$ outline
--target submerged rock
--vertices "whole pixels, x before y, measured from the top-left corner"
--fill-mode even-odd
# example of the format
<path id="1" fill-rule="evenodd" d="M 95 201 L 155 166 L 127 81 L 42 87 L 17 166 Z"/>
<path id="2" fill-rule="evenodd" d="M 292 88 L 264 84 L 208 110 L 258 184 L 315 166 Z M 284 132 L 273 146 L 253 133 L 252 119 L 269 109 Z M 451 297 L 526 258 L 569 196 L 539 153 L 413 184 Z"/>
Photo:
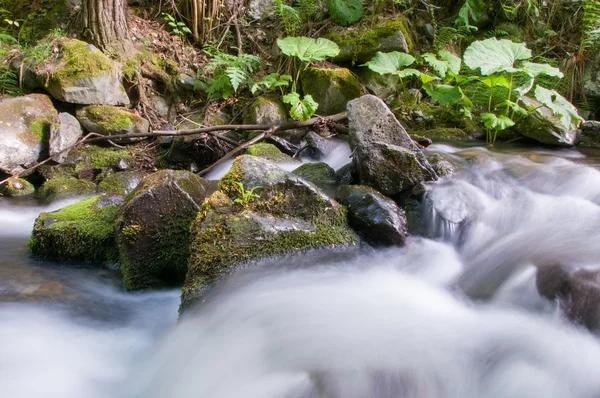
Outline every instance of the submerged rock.
<path id="1" fill-rule="evenodd" d="M 354 246 L 359 240 L 354 232 L 348 227 L 344 207 L 325 195 L 313 185 L 299 177 L 280 168 L 270 161 L 247 155 L 236 158 L 229 173 L 222 178 L 219 191 L 213 194 L 204 204 L 192 226 L 192 242 L 189 268 L 182 295 L 182 309 L 186 308 L 199 299 L 215 279 L 245 263 L 274 256 L 278 257 L 311 249 Z M 254 194 L 259 196 L 244 198 L 244 194 L 255 187 Z M 242 184 L 244 192 L 238 187 L 237 182 Z"/>
<path id="2" fill-rule="evenodd" d="M 325 163 L 321 162 L 315 162 L 313 163 L 306 163 L 294 170 L 293 169 L 293 173 L 301 177 L 310 182 L 317 184 L 328 184 L 332 185 L 337 183 L 335 170 Z"/>
<path id="3" fill-rule="evenodd" d="M 189 255 L 189 228 L 197 213 L 203 200 L 211 194 L 212 188 L 209 182 L 188 171 L 162 170 L 145 177 L 139 186 L 131 193 L 119 212 L 115 225 L 120 260 L 127 289 L 132 290 L 182 283 L 186 274 Z"/>
<path id="4" fill-rule="evenodd" d="M 61 153 L 63 151 L 77 143 L 78 140 L 82 137 L 83 133 L 80 123 L 75 117 L 67 113 L 60 113 L 58 116 L 58 126 L 51 129 L 50 133 L 49 150 L 49 154 L 57 163 L 61 163 L 65 161 L 69 155 L 68 151 Z"/>
<path id="5" fill-rule="evenodd" d="M 47 149 L 52 125 L 58 120 L 58 114 L 48 96 L 40 94 L 32 94 L 30 95 L 7 99 L 0 102 L 0 171 L 14 175 L 20 173 L 37 162 L 41 153 Z"/>
<path id="6" fill-rule="evenodd" d="M 28 181 L 21 178 L 13 177 L 8 179 L 4 184 L 0 185 L 0 196 L 15 197 L 26 196 L 35 193 L 35 187 Z"/>
<path id="7" fill-rule="evenodd" d="M 339 185 L 349 185 L 357 183 L 357 179 L 355 174 L 355 168 L 353 163 L 349 163 L 336 171 L 336 180 Z"/>
<path id="8" fill-rule="evenodd" d="M 122 201 L 122 197 L 113 197 L 100 195 L 79 201 L 54 212 L 40 214 L 35 223 L 31 237 L 27 243 L 27 247 L 32 254 L 41 258 L 54 260 L 73 261 L 102 262 L 115 263 L 117 259 L 117 252 L 115 243 L 114 220 L 118 207 Z"/>
<path id="9" fill-rule="evenodd" d="M 361 93 L 360 87 L 357 80 L 348 69 L 344 68 L 327 69 L 311 67 L 301 73 L 301 79 L 302 89 L 305 95 L 311 95 L 314 100 L 319 104 L 317 111 L 318 114 L 327 116 L 345 111 L 348 101 L 359 97 Z"/>
<path id="10" fill-rule="evenodd" d="M 437 175 L 425 157 L 412 140 L 405 130 L 382 100 L 372 95 L 366 95 L 348 103 L 348 115 L 350 127 L 350 145 L 355 154 L 353 159 L 361 184 L 371 186 L 385 195 L 392 196 L 411 188 L 423 181 L 435 180 Z"/>
<path id="11" fill-rule="evenodd" d="M 125 134 L 131 134 L 148 133 L 150 125 L 148 121 L 126 110 L 111 106 L 103 105 L 90 105 L 78 109 L 76 113 L 77 118 L 83 127 L 88 131 L 107 136 Z M 130 142 L 136 140 L 122 140 L 121 138 L 120 142 Z"/>
<path id="12" fill-rule="evenodd" d="M 330 154 L 333 149 L 333 146 L 330 141 L 322 137 L 313 131 L 309 131 L 305 136 L 304 139 L 306 142 L 306 149 L 304 149 L 303 154 L 311 158 L 316 160 L 320 160 Z"/>
<path id="13" fill-rule="evenodd" d="M 356 231 L 368 242 L 373 245 L 381 245 L 385 246 L 396 245 L 403 245 L 408 235 L 406 215 L 402 209 L 398 207 L 394 201 L 382 195 L 370 187 L 357 185 L 352 186 L 348 185 L 343 185 L 338 188 L 336 195 L 336 199 L 342 204 L 348 207 L 348 218 L 350 226 Z"/>
<path id="14" fill-rule="evenodd" d="M 454 165 L 443 156 L 438 153 L 435 153 L 427 157 L 427 159 L 436 173 L 440 177 L 449 177 L 453 175 L 455 170 Z"/>

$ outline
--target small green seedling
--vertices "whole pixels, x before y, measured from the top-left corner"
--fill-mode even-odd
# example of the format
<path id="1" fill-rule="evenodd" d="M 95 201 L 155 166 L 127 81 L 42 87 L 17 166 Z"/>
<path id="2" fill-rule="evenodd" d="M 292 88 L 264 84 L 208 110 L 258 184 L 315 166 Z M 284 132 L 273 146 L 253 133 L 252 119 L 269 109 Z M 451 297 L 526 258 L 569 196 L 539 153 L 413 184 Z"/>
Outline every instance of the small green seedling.
<path id="1" fill-rule="evenodd" d="M 253 191 L 262 187 L 258 186 L 252 188 L 248 190 L 246 190 L 241 182 L 236 182 L 237 185 L 241 195 L 241 197 L 235 199 L 234 202 L 240 204 L 244 206 L 249 203 L 252 199 L 261 197 Z"/>

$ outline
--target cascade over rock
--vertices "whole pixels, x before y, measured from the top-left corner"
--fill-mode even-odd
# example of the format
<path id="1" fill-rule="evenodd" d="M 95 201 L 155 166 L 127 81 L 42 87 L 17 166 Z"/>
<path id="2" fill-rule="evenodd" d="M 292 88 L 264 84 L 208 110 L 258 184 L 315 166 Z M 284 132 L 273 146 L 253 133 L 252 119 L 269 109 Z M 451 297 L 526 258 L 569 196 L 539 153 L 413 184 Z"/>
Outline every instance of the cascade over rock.
<path id="1" fill-rule="evenodd" d="M 421 182 L 433 180 L 437 178 L 435 171 L 387 106 L 382 100 L 373 95 L 366 95 L 348 103 L 348 116 L 350 127 L 350 145 L 355 154 L 353 160 L 362 185 L 368 185 L 387 196 L 392 196 L 411 188 Z"/>
<path id="2" fill-rule="evenodd" d="M 230 172 L 223 177 L 218 190 L 205 202 L 192 225 L 191 252 L 188 271 L 182 295 L 182 309 L 186 309 L 200 298 L 215 279 L 251 261 L 272 257 L 279 257 L 312 249 L 355 246 L 359 239 L 347 224 L 345 208 L 310 183 L 301 178 L 278 167 L 275 163 L 258 157 L 244 155 L 236 158 Z M 252 193 L 259 196 L 251 198 L 243 196 L 253 189 Z"/>

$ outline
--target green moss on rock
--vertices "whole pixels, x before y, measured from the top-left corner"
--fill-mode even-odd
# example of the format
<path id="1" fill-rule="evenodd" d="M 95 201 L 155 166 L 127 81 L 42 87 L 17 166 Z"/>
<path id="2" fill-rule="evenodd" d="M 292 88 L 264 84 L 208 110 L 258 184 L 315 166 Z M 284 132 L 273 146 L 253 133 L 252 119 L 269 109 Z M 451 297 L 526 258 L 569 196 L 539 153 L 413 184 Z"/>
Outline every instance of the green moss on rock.
<path id="1" fill-rule="evenodd" d="M 61 175 L 58 175 L 45 182 L 40 188 L 37 194 L 46 201 L 52 201 L 64 198 L 90 194 L 95 192 L 97 186 L 92 182 L 85 180 L 78 179 L 74 177 Z"/>
<path id="2" fill-rule="evenodd" d="M 275 145 L 266 143 L 260 143 L 250 146 L 247 151 L 247 154 L 274 161 L 280 161 L 293 160 L 287 155 L 282 153 Z"/>
<path id="3" fill-rule="evenodd" d="M 62 38 L 59 43 L 62 52 L 62 56 L 59 62 L 53 70 L 51 76 L 51 80 L 58 82 L 60 85 L 65 87 L 70 85 L 75 81 L 87 78 L 100 76 L 112 71 L 113 66 L 109 58 L 105 56 L 102 52 L 90 46 L 85 42 L 79 40 Z"/>
<path id="4" fill-rule="evenodd" d="M 360 96 L 361 92 L 360 86 L 357 80 L 351 72 L 345 68 L 326 69 L 322 68 L 309 68 L 302 73 L 301 78 L 302 89 L 304 93 L 312 96 L 315 101 L 319 104 L 318 113 L 322 115 L 330 115 L 345 111 L 347 102 Z"/>
<path id="5" fill-rule="evenodd" d="M 413 131 L 413 134 L 426 137 L 433 139 L 454 140 L 466 140 L 470 138 L 468 134 L 461 129 L 457 128 L 452 128 L 441 127 L 428 130 L 421 130 Z"/>
<path id="6" fill-rule="evenodd" d="M 313 163 L 308 163 L 304 164 L 293 171 L 293 173 L 305 179 L 306 180 L 316 184 L 336 184 L 337 180 L 335 170 L 327 164 L 323 162 L 315 162 Z"/>
<path id="7" fill-rule="evenodd" d="M 124 196 L 132 192 L 141 182 L 147 173 L 138 171 L 126 171 L 112 174 L 103 179 L 98 185 L 98 192 Z"/>
<path id="8" fill-rule="evenodd" d="M 21 178 L 13 177 L 4 183 L 0 185 L 0 195 L 11 197 L 17 197 L 29 195 L 35 193 L 35 188 L 31 183 L 26 180 Z"/>
<path id="9" fill-rule="evenodd" d="M 100 195 L 77 202 L 52 213 L 42 213 L 36 220 L 32 234 L 27 244 L 28 250 L 34 255 L 41 258 L 54 260 L 73 261 L 103 262 L 114 263 L 117 259 L 114 228 L 113 224 L 118 206 L 121 200 L 117 198 Z"/>
<path id="10" fill-rule="evenodd" d="M 287 120 L 287 113 L 285 108 L 280 101 L 271 99 L 264 96 L 259 96 L 251 104 L 245 114 L 243 120 L 244 124 L 269 124 L 273 125 L 285 123 Z"/>

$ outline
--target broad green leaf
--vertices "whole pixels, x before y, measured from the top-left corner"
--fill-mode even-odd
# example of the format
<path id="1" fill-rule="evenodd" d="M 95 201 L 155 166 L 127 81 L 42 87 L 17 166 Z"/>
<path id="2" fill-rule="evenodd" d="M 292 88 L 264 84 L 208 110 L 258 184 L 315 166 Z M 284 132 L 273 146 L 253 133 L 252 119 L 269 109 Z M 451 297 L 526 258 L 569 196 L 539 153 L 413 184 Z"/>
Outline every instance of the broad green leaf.
<path id="1" fill-rule="evenodd" d="M 360 20 L 364 14 L 362 0 L 328 0 L 327 3 L 328 10 L 331 16 L 332 20 L 342 26 L 350 25 Z"/>
<path id="2" fill-rule="evenodd" d="M 529 92 L 532 88 L 534 84 L 534 78 L 530 76 L 530 77 L 522 86 L 515 88 L 514 87 L 514 91 L 518 93 L 521 96 L 523 96 Z"/>
<path id="3" fill-rule="evenodd" d="M 498 116 L 493 113 L 481 113 L 480 117 L 485 127 L 492 130 L 499 131 L 506 129 L 515 125 L 515 122 L 507 116 L 503 115 Z"/>
<path id="4" fill-rule="evenodd" d="M 519 115 L 524 117 L 528 115 L 528 111 L 516 103 L 512 101 L 507 100 L 495 106 L 495 109 L 508 108 L 512 110 L 515 113 Z"/>
<path id="5" fill-rule="evenodd" d="M 535 88 L 535 96 L 537 100 L 550 109 L 551 109 L 554 114 L 559 117 L 561 122 L 565 128 L 572 130 L 576 129 L 583 120 L 582 116 L 579 116 L 576 108 L 567 100 L 554 90 L 549 90 L 539 85 Z"/>
<path id="6" fill-rule="evenodd" d="M 323 38 L 314 39 L 307 37 L 285 37 L 287 38 L 276 40 L 279 47 L 285 55 L 298 57 L 302 62 L 309 62 L 313 60 L 322 61 L 329 57 L 334 57 L 338 55 L 340 50 L 337 44 L 327 39 Z"/>
<path id="7" fill-rule="evenodd" d="M 368 62 L 362 66 L 367 66 L 373 71 L 381 75 L 390 74 L 396 74 L 405 67 L 415 63 L 415 58 L 408 54 L 395 51 L 387 53 L 377 52 L 375 56 Z"/>
<path id="8" fill-rule="evenodd" d="M 437 57 L 431 53 L 427 53 L 423 54 L 423 58 L 434 70 L 440 77 L 445 78 L 447 73 L 450 72 L 456 75 L 460 72 L 461 59 L 447 51 L 443 50 L 439 52 Z"/>
<path id="9" fill-rule="evenodd" d="M 473 22 L 477 22 L 481 18 L 483 6 L 483 0 L 465 0 L 465 4 L 461 8 L 459 11 L 459 15 L 458 19 L 463 25 L 468 26 L 470 25 L 470 18 Z"/>
<path id="10" fill-rule="evenodd" d="M 456 104 L 462 99 L 464 95 L 462 91 L 459 87 L 441 84 L 434 85 L 428 84 L 423 87 L 427 94 L 434 100 L 441 104 Z"/>
<path id="11" fill-rule="evenodd" d="M 419 76 L 423 84 L 425 84 L 430 83 L 430 82 L 435 80 L 439 80 L 439 77 L 435 76 L 428 75 L 423 73 L 422 72 Z"/>
<path id="12" fill-rule="evenodd" d="M 480 81 L 486 85 L 487 86 L 491 88 L 498 86 L 507 87 L 505 88 L 510 88 L 510 83 L 506 78 L 505 76 L 501 75 L 488 75 L 490 76 L 485 76 L 478 79 Z"/>
<path id="13" fill-rule="evenodd" d="M 413 76 L 417 76 L 417 77 L 421 75 L 421 72 L 415 69 L 409 68 L 407 69 L 401 70 L 396 73 L 395 74 L 401 78 L 403 79 L 407 77 Z"/>
<path id="14" fill-rule="evenodd" d="M 287 104 L 291 105 L 290 114 L 294 119 L 306 121 L 312 117 L 318 108 L 318 104 L 313 99 L 311 95 L 305 95 L 302 100 L 297 92 L 293 92 L 283 96 L 283 102 Z"/>
<path id="15" fill-rule="evenodd" d="M 531 59 L 531 51 L 525 47 L 525 43 L 514 43 L 507 39 L 498 40 L 494 38 L 473 42 L 465 51 L 463 58 L 466 65 L 473 70 L 480 69 L 482 75 L 489 75 L 501 72 L 515 72 L 520 70 L 514 66 L 516 61 Z"/>
<path id="16" fill-rule="evenodd" d="M 525 62 L 522 66 L 523 71 L 529 74 L 530 76 L 535 77 L 541 74 L 545 74 L 549 76 L 555 76 L 553 77 L 563 78 L 564 74 L 559 69 L 552 66 L 548 64 L 542 64 L 529 62 Z"/>

